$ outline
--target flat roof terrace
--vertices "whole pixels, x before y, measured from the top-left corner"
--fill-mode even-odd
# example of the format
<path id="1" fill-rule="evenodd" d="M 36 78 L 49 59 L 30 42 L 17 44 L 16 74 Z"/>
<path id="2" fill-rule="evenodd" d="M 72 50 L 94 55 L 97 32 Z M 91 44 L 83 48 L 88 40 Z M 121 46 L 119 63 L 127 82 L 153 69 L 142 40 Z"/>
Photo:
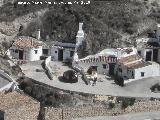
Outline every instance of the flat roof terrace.
<path id="1" fill-rule="evenodd" d="M 53 80 L 50 80 L 45 73 L 46 72 L 36 72 L 36 69 L 43 69 L 41 65 L 42 61 L 37 61 L 33 62 L 30 62 L 26 64 L 24 64 L 20 66 L 22 70 L 26 76 L 27 77 L 31 78 L 38 82 L 48 85 L 55 88 L 60 88 L 58 89 L 73 91 L 87 93 L 101 95 L 121 96 L 130 97 L 151 97 L 160 98 L 160 93 L 152 93 L 150 89 L 151 86 L 157 83 L 160 83 L 160 78 L 158 77 L 154 77 L 146 78 L 127 83 L 127 85 L 123 87 L 121 87 L 115 84 L 113 79 L 109 78 L 108 76 L 102 75 L 98 75 L 98 81 L 96 85 L 94 86 L 86 85 L 83 80 L 79 77 L 78 82 L 76 83 L 66 83 L 62 82 L 57 78 L 60 76 L 62 76 L 64 71 L 71 69 L 67 66 L 64 66 L 61 62 L 53 61 L 50 62 L 50 67 L 51 65 L 54 75 L 55 73 Z"/>

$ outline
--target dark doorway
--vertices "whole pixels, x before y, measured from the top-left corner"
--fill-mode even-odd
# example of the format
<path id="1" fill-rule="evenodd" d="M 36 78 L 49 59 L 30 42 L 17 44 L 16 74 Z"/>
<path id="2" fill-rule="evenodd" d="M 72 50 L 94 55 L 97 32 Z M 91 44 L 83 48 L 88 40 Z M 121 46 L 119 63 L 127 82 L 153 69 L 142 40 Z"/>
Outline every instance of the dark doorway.
<path id="1" fill-rule="evenodd" d="M 0 120 L 4 120 L 4 112 L 0 110 Z"/>
<path id="2" fill-rule="evenodd" d="M 146 54 L 146 61 L 151 61 L 152 51 L 147 51 Z"/>
<path id="3" fill-rule="evenodd" d="M 88 70 L 87 71 L 88 74 L 92 74 L 92 71 L 97 71 L 97 66 L 90 66 Z"/>
<path id="4" fill-rule="evenodd" d="M 43 49 L 43 55 L 48 55 L 49 51 L 48 49 Z"/>
<path id="5" fill-rule="evenodd" d="M 153 61 L 157 62 L 158 60 L 158 49 L 153 49 Z"/>
<path id="6" fill-rule="evenodd" d="M 114 63 L 109 63 L 109 75 L 112 75 L 110 76 L 114 75 L 114 71 L 115 65 Z"/>
<path id="7" fill-rule="evenodd" d="M 63 51 L 64 50 L 60 49 L 58 51 L 58 59 L 59 61 L 63 61 Z"/>
<path id="8" fill-rule="evenodd" d="M 97 66 L 91 66 L 91 69 L 95 71 L 97 71 Z"/>
<path id="9" fill-rule="evenodd" d="M 23 50 L 19 50 L 19 59 L 23 59 Z"/>

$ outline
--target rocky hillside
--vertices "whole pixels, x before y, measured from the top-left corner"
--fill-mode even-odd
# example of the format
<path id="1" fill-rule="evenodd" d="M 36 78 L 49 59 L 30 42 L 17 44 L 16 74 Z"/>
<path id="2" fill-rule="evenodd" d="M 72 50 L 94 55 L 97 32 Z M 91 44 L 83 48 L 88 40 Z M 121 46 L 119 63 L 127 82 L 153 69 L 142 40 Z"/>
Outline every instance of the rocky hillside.
<path id="1" fill-rule="evenodd" d="M 0 70 L 2 70 L 9 75 L 12 76 L 12 77 L 17 79 L 18 77 L 18 75 L 22 74 L 22 72 L 19 66 L 15 64 L 13 64 L 13 63 L 8 57 L 4 57 L 0 56 Z"/>
<path id="2" fill-rule="evenodd" d="M 86 34 L 86 42 L 87 40 L 86 48 L 84 51 L 84 55 L 96 53 L 98 51 L 108 47 L 114 47 L 129 46 L 134 44 L 134 39 L 138 34 L 142 33 L 147 30 L 153 28 L 157 22 L 160 22 L 160 0 L 112 0 L 100 1 L 90 0 L 92 4 L 86 5 L 74 4 L 70 5 L 66 5 L 62 4 L 57 5 L 51 4 L 53 5 L 32 5 L 34 4 L 26 5 L 18 5 L 16 0 L 1 1 L 0 16 L 0 40 L 4 42 L 4 39 L 8 40 L 12 40 L 14 36 L 19 35 L 25 35 L 34 36 L 39 27 L 41 31 L 42 40 L 46 41 L 60 41 L 75 42 L 75 38 L 78 27 L 79 22 L 84 22 L 84 30 Z M 61 1 L 59 0 L 49 0 L 52 1 Z M 27 0 L 20 0 L 23 1 Z M 32 1 L 28 0 L 26 1 Z M 75 1 L 71 0 L 69 1 Z"/>

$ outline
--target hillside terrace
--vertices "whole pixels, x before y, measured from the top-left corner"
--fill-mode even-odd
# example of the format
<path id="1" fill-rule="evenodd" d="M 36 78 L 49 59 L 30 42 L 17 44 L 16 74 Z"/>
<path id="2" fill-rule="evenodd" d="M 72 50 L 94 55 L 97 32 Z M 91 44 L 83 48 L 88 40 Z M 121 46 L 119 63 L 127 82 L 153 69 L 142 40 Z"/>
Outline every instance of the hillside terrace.
<path id="1" fill-rule="evenodd" d="M 64 66 L 61 62 L 51 61 L 50 64 L 52 67 L 54 73 L 54 70 L 58 71 L 53 74 L 55 74 L 52 81 L 47 76 L 44 71 L 38 72 L 36 72 L 36 69 L 40 69 L 41 70 L 43 69 L 41 64 L 42 64 L 43 61 L 37 61 L 35 62 L 30 62 L 26 64 L 21 65 L 21 68 L 26 77 L 32 78 L 34 80 L 38 82 L 43 84 L 48 85 L 54 88 L 58 88 L 64 90 L 74 91 L 78 92 L 94 94 L 107 95 L 118 96 L 137 97 L 153 97 L 158 98 L 160 97 L 160 93 L 152 93 L 150 89 L 150 87 L 154 85 L 155 84 L 160 82 L 159 77 L 154 77 L 146 78 L 134 81 L 130 83 L 128 83 L 123 87 L 116 85 L 113 79 L 105 75 L 98 75 L 98 77 L 97 84 L 94 86 L 86 85 L 82 80 L 80 74 L 77 83 L 66 83 L 62 82 L 57 78 L 60 76 L 62 76 L 63 71 L 65 71 L 71 69 L 66 66 Z"/>

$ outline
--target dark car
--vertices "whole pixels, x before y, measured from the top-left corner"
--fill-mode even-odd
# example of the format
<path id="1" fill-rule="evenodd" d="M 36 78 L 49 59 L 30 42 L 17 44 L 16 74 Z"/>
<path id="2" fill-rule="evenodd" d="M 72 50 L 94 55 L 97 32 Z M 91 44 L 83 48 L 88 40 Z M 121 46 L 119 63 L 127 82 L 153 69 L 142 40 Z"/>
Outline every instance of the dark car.
<path id="1" fill-rule="evenodd" d="M 78 81 L 78 76 L 76 72 L 77 71 L 69 70 L 67 72 L 66 70 L 63 74 L 63 78 L 64 82 L 73 83 L 79 82 Z"/>

